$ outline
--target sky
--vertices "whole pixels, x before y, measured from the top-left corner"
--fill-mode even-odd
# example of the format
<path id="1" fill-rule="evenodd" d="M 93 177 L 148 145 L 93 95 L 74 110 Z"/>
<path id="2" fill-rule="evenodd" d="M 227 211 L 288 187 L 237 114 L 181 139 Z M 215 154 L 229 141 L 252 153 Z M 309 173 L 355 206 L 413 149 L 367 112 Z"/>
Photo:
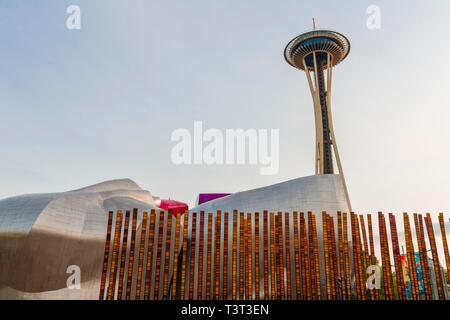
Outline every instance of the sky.
<path id="1" fill-rule="evenodd" d="M 445 59 L 450 47 L 448 39 L 450 3 L 443 1 L 287 1 L 194 1 L 92 0 L 50 1 L 0 0 L 0 146 L 0 199 L 21 194 L 65 191 L 112 179 L 129 178 L 156 196 L 181 200 L 193 205 L 199 192 L 237 192 L 314 174 L 314 118 L 311 98 L 305 74 L 291 67 L 284 61 L 283 50 L 288 41 L 302 32 L 311 30 L 313 16 L 318 29 L 332 29 L 347 35 L 352 45 L 348 58 L 335 68 L 333 76 L 333 118 L 337 141 L 353 208 L 359 213 L 394 212 L 445 212 L 447 220 L 450 216 L 450 173 L 448 169 L 450 128 L 450 92 L 449 87 L 450 59 Z M 172 132 L 180 127 L 192 131 L 196 120 L 202 121 L 205 128 L 280 129 L 280 168 L 276 175 L 261 175 L 259 165 L 174 165 L 170 156 L 175 143 L 171 139 Z M 67 7 L 74 4 L 81 8 L 81 30 L 70 30 L 66 27 Z M 366 27 L 368 5 L 377 5 L 381 11 L 381 29 L 372 30 Z"/>

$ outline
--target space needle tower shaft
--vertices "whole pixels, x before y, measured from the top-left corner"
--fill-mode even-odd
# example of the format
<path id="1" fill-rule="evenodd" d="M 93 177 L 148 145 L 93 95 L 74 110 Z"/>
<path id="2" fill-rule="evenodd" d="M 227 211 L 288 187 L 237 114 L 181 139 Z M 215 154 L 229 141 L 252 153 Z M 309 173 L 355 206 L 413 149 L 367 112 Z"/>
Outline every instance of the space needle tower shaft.
<path id="1" fill-rule="evenodd" d="M 315 171 L 316 175 L 329 174 L 335 174 L 337 169 L 342 178 L 349 207 L 351 207 L 340 158 L 333 126 L 331 107 L 332 86 L 333 68 L 347 57 L 350 50 L 350 43 L 346 37 L 337 32 L 326 30 L 314 30 L 300 35 L 291 40 L 286 47 L 284 53 L 286 61 L 292 66 L 305 72 L 307 77 L 308 82 L 313 101 L 315 120 L 316 135 L 315 156 Z"/>

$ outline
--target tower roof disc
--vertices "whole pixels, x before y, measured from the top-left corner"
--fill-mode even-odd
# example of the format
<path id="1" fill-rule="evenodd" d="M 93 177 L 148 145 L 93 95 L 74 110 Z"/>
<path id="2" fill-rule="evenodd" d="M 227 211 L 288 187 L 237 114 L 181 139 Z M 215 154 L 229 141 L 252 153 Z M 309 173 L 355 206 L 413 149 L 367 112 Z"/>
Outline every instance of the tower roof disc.
<path id="1" fill-rule="evenodd" d="M 284 52 L 285 59 L 290 65 L 301 70 L 306 70 L 303 63 L 304 59 L 309 70 L 313 70 L 314 67 L 312 55 L 313 52 L 320 53 L 315 56 L 321 62 L 326 62 L 327 54 L 330 54 L 331 58 L 331 65 L 334 66 L 338 64 L 346 58 L 350 51 L 350 42 L 345 36 L 335 31 L 323 30 L 314 30 L 300 35 L 291 40 L 287 45 Z"/>

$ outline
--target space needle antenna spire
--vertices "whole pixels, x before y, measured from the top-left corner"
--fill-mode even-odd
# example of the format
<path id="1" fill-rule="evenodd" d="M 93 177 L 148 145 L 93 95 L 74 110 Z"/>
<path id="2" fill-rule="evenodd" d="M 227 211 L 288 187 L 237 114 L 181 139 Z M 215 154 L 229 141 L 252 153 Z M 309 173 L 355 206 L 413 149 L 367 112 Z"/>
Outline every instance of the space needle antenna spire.
<path id="1" fill-rule="evenodd" d="M 333 68 L 347 57 L 350 50 L 350 42 L 345 36 L 337 32 L 329 30 L 317 30 L 314 16 L 312 20 L 314 30 L 302 34 L 296 37 L 289 42 L 285 49 L 284 55 L 287 62 L 292 66 L 305 72 L 313 100 L 316 132 L 315 165 L 315 171 L 316 175 L 339 174 L 342 181 L 349 210 L 351 211 L 351 206 L 335 136 L 333 125 L 331 108 L 332 82 Z"/>

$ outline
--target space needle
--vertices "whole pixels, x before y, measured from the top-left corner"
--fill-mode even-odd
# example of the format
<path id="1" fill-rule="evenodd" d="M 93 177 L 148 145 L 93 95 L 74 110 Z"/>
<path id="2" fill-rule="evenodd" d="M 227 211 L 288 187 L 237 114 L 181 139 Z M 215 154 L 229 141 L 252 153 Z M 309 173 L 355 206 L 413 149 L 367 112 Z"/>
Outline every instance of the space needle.
<path id="1" fill-rule="evenodd" d="M 313 100 L 316 134 L 315 161 L 315 171 L 316 175 L 329 174 L 335 174 L 335 170 L 334 163 L 336 163 L 338 172 L 342 178 L 345 193 L 350 211 L 351 206 L 335 136 L 332 119 L 331 105 L 332 83 L 333 67 L 340 63 L 348 56 L 350 49 L 350 42 L 345 36 L 337 32 L 328 30 L 315 30 L 314 24 L 314 30 L 300 35 L 291 40 L 287 45 L 284 52 L 285 59 L 292 66 L 305 72 Z"/>

